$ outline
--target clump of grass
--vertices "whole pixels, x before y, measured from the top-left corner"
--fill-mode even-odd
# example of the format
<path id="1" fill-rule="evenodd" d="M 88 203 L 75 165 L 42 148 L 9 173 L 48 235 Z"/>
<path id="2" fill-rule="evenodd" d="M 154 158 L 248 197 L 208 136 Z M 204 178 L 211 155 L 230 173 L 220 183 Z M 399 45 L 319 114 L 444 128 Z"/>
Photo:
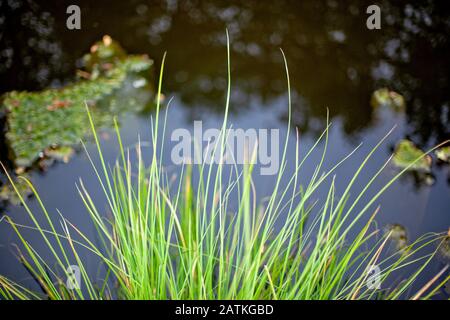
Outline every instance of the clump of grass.
<path id="1" fill-rule="evenodd" d="M 94 165 L 94 159 L 88 154 L 111 213 L 111 218 L 107 220 L 82 182 L 78 187 L 79 194 L 98 233 L 97 241 L 90 239 L 61 215 L 58 219 L 63 227 L 61 232 L 57 231 L 55 220 L 47 210 L 31 183 L 27 181 L 42 209 L 46 225 L 41 224 L 20 195 L 21 201 L 56 262 L 55 268 L 43 258 L 23 236 L 21 229 L 10 217 L 6 217 L 22 243 L 21 261 L 39 284 L 42 292 L 34 292 L 0 275 L 0 295 L 7 299 L 109 299 L 113 298 L 130 299 L 372 299 L 376 298 L 393 299 L 406 298 L 414 282 L 433 257 L 434 253 L 421 254 L 422 250 L 440 243 L 444 236 L 440 234 L 427 234 L 396 253 L 386 254 L 385 247 L 390 235 L 380 236 L 371 228 L 378 209 L 372 208 L 379 197 L 407 168 L 394 177 L 373 196 L 368 196 L 367 192 L 390 159 L 379 169 L 362 189 L 354 190 L 355 182 L 364 171 L 367 163 L 385 138 L 373 148 L 351 177 L 346 189 L 338 196 L 333 173 L 351 154 L 325 171 L 323 167 L 328 145 L 328 126 L 306 155 L 300 156 L 298 142 L 296 148 L 295 170 L 291 173 L 286 171 L 288 140 L 284 144 L 280 169 L 273 190 L 266 203 L 257 206 L 252 177 L 253 165 L 235 166 L 227 178 L 221 164 L 214 169 L 203 164 L 196 166 L 184 166 L 176 182 L 171 181 L 162 167 L 161 152 L 157 152 L 160 141 L 164 141 L 165 121 L 162 136 L 158 136 L 160 105 L 158 100 L 152 132 L 152 150 L 149 166 L 145 165 L 139 142 L 137 163 L 132 163 L 129 150 L 124 149 L 117 123 L 116 129 L 120 151 L 120 158 L 111 169 L 104 160 L 100 143 L 95 131 L 92 115 L 88 113 L 98 152 L 100 166 Z M 80 250 L 87 250 L 98 257 L 106 270 L 103 280 L 99 282 L 94 281 L 80 255 Z M 299 186 L 299 179 L 305 160 L 324 142 L 321 158 L 306 186 Z M 230 95 L 230 54 L 228 45 L 228 88 L 224 119 L 219 143 L 214 146 L 214 153 L 223 154 L 225 147 L 225 133 Z M 65 284 L 68 265 L 79 265 L 82 280 L 81 289 L 70 290 Z M 376 264 L 381 268 L 381 290 L 367 289 L 368 268 Z M 398 284 L 390 288 L 386 283 L 390 276 L 410 264 L 416 266 L 415 271 Z M 440 288 L 436 277 L 411 298 L 429 298 Z M 326 185 L 328 192 L 323 204 L 315 200 L 316 191 Z M 164 63 L 163 58 L 159 80 L 158 96 L 160 96 Z M 285 59 L 290 108 L 289 73 Z M 230 213 L 232 203 L 238 203 L 237 209 Z M 198 175 L 197 183 L 192 179 L 194 172 Z M 350 191 L 355 199 L 350 201 Z"/>

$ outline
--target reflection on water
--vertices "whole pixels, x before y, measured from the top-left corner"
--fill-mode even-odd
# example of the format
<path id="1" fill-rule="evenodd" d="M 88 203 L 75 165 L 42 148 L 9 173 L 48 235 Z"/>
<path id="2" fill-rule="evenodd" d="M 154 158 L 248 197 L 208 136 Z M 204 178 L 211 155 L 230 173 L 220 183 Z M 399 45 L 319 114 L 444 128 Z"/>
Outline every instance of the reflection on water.
<path id="1" fill-rule="evenodd" d="M 0 52 L 2 69 L 0 80 L 2 91 L 14 89 L 40 89 L 70 80 L 76 61 L 93 41 L 108 33 L 122 43 L 129 52 L 148 53 L 159 62 L 164 50 L 168 51 L 166 90 L 177 95 L 193 111 L 221 109 L 223 105 L 225 58 L 223 50 L 225 25 L 229 29 L 233 44 L 233 82 L 236 87 L 233 108 L 237 110 L 248 107 L 250 98 L 256 95 L 264 105 L 269 103 L 286 92 L 284 75 L 280 70 L 279 46 L 287 53 L 295 94 L 295 122 L 304 131 L 313 132 L 322 127 L 325 116 L 324 108 L 329 107 L 333 117 L 339 116 L 343 120 L 345 133 L 352 134 L 371 125 L 374 120 L 369 103 L 371 93 L 379 87 L 386 86 L 404 95 L 406 99 L 406 112 L 409 125 L 405 133 L 420 145 L 441 141 L 449 137 L 449 64 L 448 60 L 450 23 L 448 6 L 443 3 L 402 1 L 398 2 L 379 1 L 382 12 L 382 29 L 377 31 L 365 28 L 366 6 L 357 1 L 280 1 L 271 7 L 260 1 L 217 1 L 213 3 L 200 1 L 111 1 L 106 8 L 101 2 L 77 1 L 82 11 L 82 31 L 68 31 L 65 27 L 65 8 L 74 1 L 47 1 L 38 5 L 28 1 L 2 1 L 2 42 Z"/>
<path id="2" fill-rule="evenodd" d="M 0 60 L 1 92 L 10 91 L 15 89 L 44 88 L 51 84 L 58 85 L 61 73 L 68 72 L 74 67 L 64 59 L 63 49 L 55 31 L 55 19 L 51 13 L 42 9 L 40 5 L 30 1 L 22 1 L 18 0 L 6 1 L 1 0 L 0 5 Z"/>

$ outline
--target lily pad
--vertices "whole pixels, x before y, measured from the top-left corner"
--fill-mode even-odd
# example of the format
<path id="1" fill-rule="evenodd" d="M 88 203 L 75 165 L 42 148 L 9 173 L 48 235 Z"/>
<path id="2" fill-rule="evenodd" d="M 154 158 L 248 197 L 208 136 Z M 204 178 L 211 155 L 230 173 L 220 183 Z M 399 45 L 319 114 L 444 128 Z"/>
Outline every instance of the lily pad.
<path id="1" fill-rule="evenodd" d="M 394 152 L 393 162 L 396 166 L 401 168 L 405 168 L 411 165 L 410 170 L 415 170 L 429 172 L 431 165 L 432 161 L 431 157 L 415 146 L 413 142 L 403 139 L 397 145 Z M 414 161 L 421 157 L 421 159 L 416 162 Z"/>
<path id="2" fill-rule="evenodd" d="M 387 88 L 382 88 L 373 92 L 371 99 L 371 104 L 373 108 L 386 107 L 393 110 L 397 112 L 401 112 L 405 110 L 405 101 L 404 97 L 400 94 Z"/>
<path id="3" fill-rule="evenodd" d="M 83 56 L 83 63 L 87 72 L 96 73 L 96 74 L 101 73 L 108 70 L 117 63 L 120 59 L 125 59 L 127 55 L 124 49 L 120 45 L 117 41 L 113 40 L 109 35 L 104 35 L 101 42 L 100 40 L 90 47 L 90 53 Z"/>
<path id="4" fill-rule="evenodd" d="M 3 96 L 3 108 L 6 112 L 6 122 L 7 126 L 6 141 L 12 155 L 16 168 L 27 168 L 43 157 L 56 157 L 63 161 L 68 160 L 70 156 L 59 153 L 69 152 L 69 148 L 79 143 L 80 139 L 90 133 L 85 105 L 88 104 L 98 127 L 111 125 L 113 117 L 123 112 L 138 112 L 147 109 L 149 103 L 153 104 L 154 91 L 149 81 L 144 81 L 154 63 L 145 55 L 127 55 L 120 45 L 109 37 L 105 36 L 102 41 L 94 45 L 90 54 L 85 55 L 84 79 L 60 89 L 50 89 L 39 92 L 19 92 L 15 91 L 7 93 Z M 137 82 L 143 85 L 137 87 L 132 84 Z"/>
<path id="5" fill-rule="evenodd" d="M 440 148 L 435 151 L 436 157 L 440 160 L 444 162 L 450 163 L 450 146 L 448 146 Z"/>

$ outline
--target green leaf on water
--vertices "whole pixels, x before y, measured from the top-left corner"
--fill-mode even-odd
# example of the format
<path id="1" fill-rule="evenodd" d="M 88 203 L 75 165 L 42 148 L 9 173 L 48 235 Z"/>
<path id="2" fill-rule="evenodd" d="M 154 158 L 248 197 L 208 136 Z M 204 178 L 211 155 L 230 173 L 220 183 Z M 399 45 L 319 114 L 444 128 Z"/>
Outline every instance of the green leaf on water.
<path id="1" fill-rule="evenodd" d="M 390 90 L 386 88 L 382 88 L 373 92 L 371 99 L 371 104 L 374 109 L 381 107 L 386 107 L 397 112 L 401 112 L 405 110 L 405 101 L 404 97 L 400 94 L 394 91 Z"/>
<path id="2" fill-rule="evenodd" d="M 47 164 L 56 159 L 66 162 L 73 151 L 67 148 L 76 145 L 89 133 L 85 104 L 89 105 L 99 128 L 112 125 L 114 116 L 127 112 L 142 112 L 153 105 L 154 90 L 147 78 L 154 62 L 145 55 L 127 55 L 120 45 L 109 37 L 105 36 L 102 41 L 97 43 L 91 48 L 91 52 L 84 57 L 85 66 L 83 79 L 59 89 L 49 89 L 38 92 L 14 91 L 4 94 L 1 109 L 5 111 L 7 128 L 6 139 L 8 147 L 11 152 L 15 167 L 23 171 L 38 161 L 44 160 Z"/>
<path id="3" fill-rule="evenodd" d="M 450 163 L 450 146 L 445 146 L 447 147 L 442 147 L 438 149 L 435 151 L 436 157 L 440 160 L 444 162 Z"/>
<path id="4" fill-rule="evenodd" d="M 68 146 L 62 146 L 58 147 L 52 148 L 47 148 L 44 153 L 46 157 L 59 161 L 61 161 L 65 163 L 67 163 L 73 155 L 74 154 L 74 150 L 72 147 Z"/>
<path id="5" fill-rule="evenodd" d="M 429 172 L 431 165 L 432 161 L 430 156 L 425 154 L 424 152 L 415 146 L 413 142 L 403 139 L 397 145 L 394 152 L 393 162 L 396 166 L 401 168 L 405 168 L 411 165 L 410 169 L 411 170 L 416 170 Z M 423 157 L 416 162 L 414 161 L 421 157 Z M 412 166 L 413 162 L 415 162 Z"/>
<path id="6" fill-rule="evenodd" d="M 104 35 L 101 42 L 100 40 L 90 47 L 90 53 L 83 55 L 83 63 L 86 70 L 92 74 L 96 74 L 97 75 L 109 69 L 120 60 L 125 59 L 127 55 L 124 49 L 120 45 L 117 41 L 113 40 L 109 35 Z"/>

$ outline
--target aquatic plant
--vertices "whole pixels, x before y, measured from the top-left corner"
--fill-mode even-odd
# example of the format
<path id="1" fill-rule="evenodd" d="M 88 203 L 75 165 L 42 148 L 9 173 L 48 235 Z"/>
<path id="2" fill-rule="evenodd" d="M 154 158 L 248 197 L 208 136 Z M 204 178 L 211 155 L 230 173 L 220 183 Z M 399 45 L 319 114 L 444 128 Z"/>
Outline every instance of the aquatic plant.
<path id="1" fill-rule="evenodd" d="M 154 96 L 148 75 L 142 74 L 149 71 L 154 62 L 144 55 L 127 55 L 120 45 L 106 35 L 102 41 L 97 43 L 91 48 L 91 52 L 84 57 L 85 67 L 80 73 L 85 78 L 60 89 L 50 89 L 39 92 L 20 92 L 14 91 L 4 94 L 1 108 L 5 114 L 7 127 L 6 141 L 12 155 L 15 165 L 20 171 L 32 165 L 39 159 L 44 157 L 53 149 L 71 147 L 78 144 L 80 140 L 89 132 L 85 125 L 88 121 L 85 109 L 86 101 L 91 107 L 91 112 L 96 115 L 99 125 L 112 124 L 112 117 L 126 111 L 142 111 Z"/>
<path id="2" fill-rule="evenodd" d="M 371 99 L 371 104 L 374 109 L 378 108 L 382 106 L 386 107 L 396 112 L 403 112 L 405 109 L 405 101 L 404 97 L 400 94 L 387 88 L 382 88 L 373 92 Z"/>
<path id="3" fill-rule="evenodd" d="M 425 153 L 417 147 L 416 147 L 414 143 L 408 140 L 404 139 L 399 141 L 395 149 L 393 159 L 393 163 L 397 166 L 401 168 L 407 168 L 411 170 L 416 170 L 420 171 L 429 172 L 431 167 L 432 159 L 430 155 Z M 419 157 L 421 160 L 416 161 Z"/>
<path id="4" fill-rule="evenodd" d="M 402 174 L 426 155 L 418 157 L 370 197 L 368 191 L 390 160 L 377 171 L 361 189 L 356 189 L 356 181 L 365 171 L 365 166 L 385 138 L 372 149 L 358 167 L 342 193 L 338 195 L 334 173 L 340 164 L 352 156 L 353 152 L 325 170 L 328 146 L 328 125 L 310 150 L 301 155 L 298 142 L 295 149 L 295 170 L 287 172 L 288 134 L 283 147 L 281 166 L 272 191 L 265 202 L 257 205 L 252 176 L 253 165 L 233 166 L 229 176 L 225 177 L 224 166 L 183 166 L 179 178 L 173 181 L 162 166 L 161 151 L 165 133 L 165 120 L 160 132 L 160 103 L 158 99 L 152 130 L 150 163 L 146 165 L 140 141 L 137 147 L 137 163 L 131 162 L 130 151 L 124 148 L 117 123 L 115 127 L 120 151 L 119 159 L 112 168 L 105 162 L 94 122 L 94 114 L 87 113 L 98 153 L 98 160 L 88 153 L 111 215 L 107 217 L 81 181 L 78 187 L 79 194 L 97 231 L 97 240 L 91 239 L 61 215 L 55 217 L 43 204 L 38 193 L 28 181 L 42 210 L 43 223 L 21 197 L 22 202 L 34 225 L 30 227 L 40 234 L 56 264 L 43 258 L 25 238 L 22 231 L 24 227 L 15 223 L 12 217 L 6 216 L 5 220 L 16 232 L 21 242 L 20 260 L 40 286 L 41 292 L 36 292 L 0 275 L 0 295 L 6 299 L 248 299 L 397 299 L 407 297 L 410 289 L 436 253 L 425 250 L 442 242 L 444 234 L 427 234 L 405 246 L 401 252 L 385 254 L 384 248 L 391 234 L 379 237 L 373 223 L 378 209 L 373 207 L 381 195 Z M 106 271 L 102 281 L 95 281 L 81 257 L 81 249 L 97 257 Z M 230 52 L 228 47 L 228 86 L 224 117 L 219 144 L 214 145 L 214 153 L 223 154 L 230 98 Z M 305 161 L 315 152 L 322 152 L 308 185 L 300 186 L 299 181 Z M 67 268 L 75 263 L 80 269 L 81 288 L 69 288 L 65 281 L 70 274 Z M 412 299 L 431 298 L 442 284 L 432 279 Z M 381 289 L 367 288 L 368 268 L 379 265 Z M 389 278 L 411 264 L 417 268 L 400 283 L 389 285 Z M 324 202 L 319 203 L 315 196 L 321 186 L 328 189 Z M 290 114 L 291 106 L 289 71 L 285 60 Z M 159 80 L 158 98 L 161 91 L 164 62 L 163 58 Z M 57 228 L 56 220 L 62 225 L 61 231 Z M 234 211 L 231 203 L 238 203 Z M 194 183 L 194 171 L 198 178 Z"/>

